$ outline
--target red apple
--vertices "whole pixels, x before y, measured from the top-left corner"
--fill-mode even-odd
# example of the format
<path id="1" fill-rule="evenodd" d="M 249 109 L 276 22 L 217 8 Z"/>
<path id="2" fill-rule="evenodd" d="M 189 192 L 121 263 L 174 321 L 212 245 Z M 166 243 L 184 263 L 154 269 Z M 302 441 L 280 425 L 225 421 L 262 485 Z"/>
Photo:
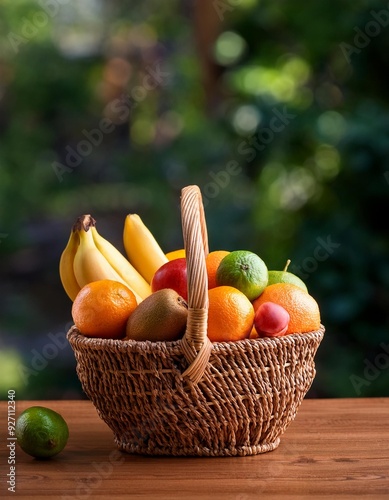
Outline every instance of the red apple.
<path id="1" fill-rule="evenodd" d="M 154 292 L 166 288 L 170 288 L 174 290 L 187 302 L 187 275 L 186 258 L 178 258 L 163 264 L 155 273 L 151 283 L 151 290 Z"/>
<path id="2" fill-rule="evenodd" d="M 254 325 L 259 337 L 278 337 L 284 335 L 288 328 L 290 318 L 289 314 L 282 306 L 272 302 L 265 302 L 260 305 L 256 311 L 254 319 Z"/>

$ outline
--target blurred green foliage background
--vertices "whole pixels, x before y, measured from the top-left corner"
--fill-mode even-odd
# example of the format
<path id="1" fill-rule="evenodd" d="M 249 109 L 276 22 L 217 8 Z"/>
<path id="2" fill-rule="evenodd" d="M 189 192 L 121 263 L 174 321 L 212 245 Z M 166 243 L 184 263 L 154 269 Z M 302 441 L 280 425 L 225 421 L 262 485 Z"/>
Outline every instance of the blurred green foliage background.
<path id="1" fill-rule="evenodd" d="M 388 396 L 389 370 L 388 312 L 389 308 L 388 214 L 389 178 L 389 98 L 388 91 L 389 7 L 377 1 L 349 0 L 340 3 L 269 0 L 150 0 L 127 2 L 100 0 L 24 0 L 0 2 L 0 264 L 1 281 L 0 398 L 6 398 L 8 389 L 16 389 L 19 399 L 84 398 L 75 370 L 75 359 L 64 335 L 71 324 L 70 303 L 59 282 L 58 261 L 77 215 L 90 212 L 97 221 L 99 232 L 122 250 L 122 233 L 125 214 L 139 212 L 166 252 L 182 247 L 179 201 L 181 187 L 193 183 L 200 185 L 204 197 L 211 250 L 244 248 L 258 253 L 271 269 L 282 269 L 288 257 L 292 260 L 290 269 L 301 277 L 319 303 L 327 333 L 317 355 L 317 375 L 308 397 Z"/>

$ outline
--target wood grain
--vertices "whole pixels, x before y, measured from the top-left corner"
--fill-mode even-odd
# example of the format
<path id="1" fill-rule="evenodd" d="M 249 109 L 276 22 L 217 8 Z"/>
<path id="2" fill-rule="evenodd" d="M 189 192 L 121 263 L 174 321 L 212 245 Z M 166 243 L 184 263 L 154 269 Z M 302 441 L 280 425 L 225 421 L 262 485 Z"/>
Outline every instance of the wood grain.
<path id="1" fill-rule="evenodd" d="M 16 494 L 7 492 L 8 452 L 5 439 L 7 434 L 7 401 L 0 402 L 1 443 L 0 456 L 1 479 L 0 484 L 0 497 L 59 499 L 123 499 L 128 498 L 145 499 L 171 499 L 254 500 L 260 498 L 288 498 L 301 499 L 342 498 L 389 499 L 389 398 L 337 399 L 322 400 L 306 399 L 300 408 L 297 417 L 281 438 L 281 444 L 275 451 L 251 457 L 225 458 L 161 458 L 134 456 L 119 452 L 114 445 L 111 431 L 99 418 L 90 401 L 21 401 L 17 403 L 17 416 L 23 409 L 36 404 L 49 407 L 61 413 L 68 423 L 71 436 L 64 451 L 51 460 L 42 461 L 34 459 L 17 447 L 16 464 Z"/>

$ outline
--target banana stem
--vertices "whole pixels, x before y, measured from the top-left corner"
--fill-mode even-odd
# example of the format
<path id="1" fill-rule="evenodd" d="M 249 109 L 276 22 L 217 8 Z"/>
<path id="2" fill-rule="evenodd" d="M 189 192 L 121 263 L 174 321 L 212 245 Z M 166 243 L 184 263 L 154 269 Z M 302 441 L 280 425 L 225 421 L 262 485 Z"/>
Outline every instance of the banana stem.
<path id="1" fill-rule="evenodd" d="M 78 217 L 72 229 L 73 232 L 82 231 L 80 230 L 88 231 L 90 227 L 95 227 L 96 225 L 96 221 L 91 215 L 87 214 Z"/>
<path id="2" fill-rule="evenodd" d="M 291 262 L 291 261 L 292 260 L 288 259 L 285 266 L 283 270 L 283 272 L 286 272 Z"/>

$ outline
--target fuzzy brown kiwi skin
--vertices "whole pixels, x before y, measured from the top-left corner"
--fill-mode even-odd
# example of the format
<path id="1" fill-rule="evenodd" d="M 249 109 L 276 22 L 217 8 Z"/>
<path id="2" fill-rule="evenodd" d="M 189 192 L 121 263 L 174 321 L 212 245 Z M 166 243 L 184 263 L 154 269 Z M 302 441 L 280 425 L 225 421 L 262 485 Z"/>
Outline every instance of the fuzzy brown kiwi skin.
<path id="1" fill-rule="evenodd" d="M 142 301 L 133 312 L 128 320 L 126 328 L 126 336 L 124 340 L 135 340 L 142 341 L 146 340 L 153 341 L 172 341 L 177 340 L 183 336 L 186 326 L 188 311 L 188 305 L 184 299 L 172 289 L 162 289 L 155 292 Z"/>

